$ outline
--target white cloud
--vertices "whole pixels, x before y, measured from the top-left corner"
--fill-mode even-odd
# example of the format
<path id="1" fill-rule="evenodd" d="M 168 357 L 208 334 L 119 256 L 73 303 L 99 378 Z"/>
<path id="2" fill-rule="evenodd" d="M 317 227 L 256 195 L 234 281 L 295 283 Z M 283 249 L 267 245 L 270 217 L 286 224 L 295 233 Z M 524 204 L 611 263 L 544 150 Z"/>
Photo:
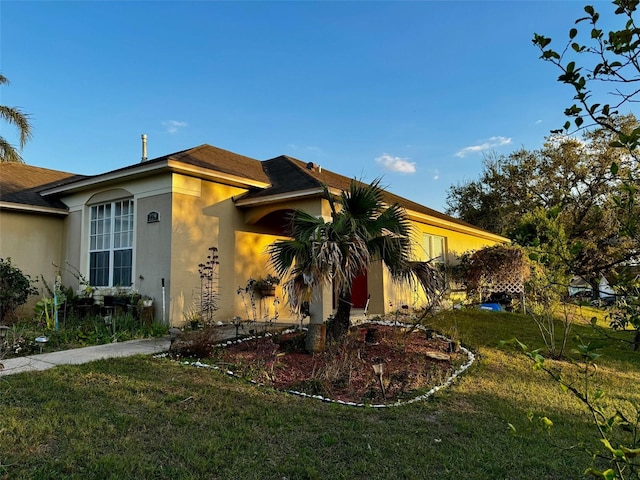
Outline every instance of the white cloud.
<path id="1" fill-rule="evenodd" d="M 385 169 L 390 171 L 404 173 L 416 173 L 415 162 L 409 162 L 407 158 L 395 157 L 391 155 L 385 153 L 381 156 L 376 158 L 375 160 L 378 164 L 382 165 Z"/>
<path id="2" fill-rule="evenodd" d="M 505 145 L 511 144 L 512 140 L 513 139 L 505 137 L 499 136 L 495 136 L 490 138 L 486 141 L 480 144 L 466 147 L 456 153 L 456 156 L 461 157 L 461 158 L 467 155 L 467 154 L 481 152 L 493 148 Z"/>
<path id="3" fill-rule="evenodd" d="M 433 178 L 433 180 L 439 180 L 440 176 L 439 178 L 439 171 L 437 170 L 435 170 Z"/>
<path id="4" fill-rule="evenodd" d="M 180 128 L 183 128 L 187 126 L 187 123 L 183 121 L 170 120 L 168 121 L 163 121 L 162 124 L 165 128 L 167 133 L 168 133 L 172 134 L 177 132 Z"/>
<path id="5" fill-rule="evenodd" d="M 312 145 L 306 146 L 302 146 L 295 144 L 288 144 L 287 146 L 289 149 L 298 151 L 299 150 L 304 150 L 304 151 L 316 154 L 320 154 L 324 155 L 324 152 L 321 147 L 316 146 Z"/>

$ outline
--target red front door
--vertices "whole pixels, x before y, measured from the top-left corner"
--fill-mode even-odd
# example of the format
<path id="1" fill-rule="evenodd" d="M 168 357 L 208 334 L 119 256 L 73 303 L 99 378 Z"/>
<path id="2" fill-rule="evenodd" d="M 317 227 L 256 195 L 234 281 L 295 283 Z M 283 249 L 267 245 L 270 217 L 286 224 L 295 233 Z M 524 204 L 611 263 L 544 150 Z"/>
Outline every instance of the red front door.
<path id="1" fill-rule="evenodd" d="M 352 285 L 352 304 L 353 308 L 361 309 L 365 308 L 368 296 L 367 281 L 367 276 L 366 272 L 354 278 Z"/>

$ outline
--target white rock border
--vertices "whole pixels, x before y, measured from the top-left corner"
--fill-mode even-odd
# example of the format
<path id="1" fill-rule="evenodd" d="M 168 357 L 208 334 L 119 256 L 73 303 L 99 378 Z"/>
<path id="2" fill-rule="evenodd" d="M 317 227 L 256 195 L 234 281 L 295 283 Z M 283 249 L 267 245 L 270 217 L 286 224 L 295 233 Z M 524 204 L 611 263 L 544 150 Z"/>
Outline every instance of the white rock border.
<path id="1" fill-rule="evenodd" d="M 458 376 L 465 372 L 475 361 L 475 354 L 461 345 L 459 350 L 467 355 L 468 361 L 459 368 L 443 383 L 434 387 L 425 393 L 409 400 L 402 401 L 386 404 L 373 404 L 350 402 L 340 400 L 336 400 L 318 395 L 312 395 L 294 390 L 280 390 L 286 393 L 312 399 L 319 400 L 324 402 L 356 407 L 384 408 L 401 406 L 425 400 L 433 395 L 440 390 L 450 386 Z M 206 364 L 199 361 L 194 362 L 182 361 L 181 364 L 221 371 L 227 375 L 238 379 L 242 379 L 232 371 L 227 370 L 225 371 L 215 365 Z M 361 323 L 386 326 L 410 328 L 415 326 L 398 322 L 380 321 L 373 320 Z M 251 336 L 236 340 L 229 340 L 216 345 L 224 347 L 258 338 L 262 336 Z M 292 333 L 297 330 L 293 328 L 289 328 L 278 334 L 285 334 Z M 251 383 L 258 386 L 265 386 L 264 384 L 251 380 L 247 380 Z M 167 352 L 153 357 L 160 358 L 168 356 Z M 444 340 L 449 340 L 448 338 L 439 334 L 435 336 Z M 416 328 L 424 331 L 426 328 L 419 324 Z M 264 336 L 271 336 L 272 334 L 268 332 Z"/>

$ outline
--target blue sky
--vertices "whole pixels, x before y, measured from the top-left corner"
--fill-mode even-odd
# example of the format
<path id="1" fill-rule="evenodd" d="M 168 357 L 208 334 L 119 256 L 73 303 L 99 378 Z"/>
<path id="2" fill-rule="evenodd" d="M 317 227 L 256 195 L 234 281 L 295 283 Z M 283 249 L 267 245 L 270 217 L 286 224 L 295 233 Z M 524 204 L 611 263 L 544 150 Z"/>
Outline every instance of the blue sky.
<path id="1" fill-rule="evenodd" d="M 128 2 L 0 1 L 0 70 L 12 83 L 0 89 L 0 103 L 19 107 L 32 116 L 33 138 L 23 151 L 23 158 L 31 165 L 83 174 L 98 174 L 141 161 L 141 133 L 148 134 L 148 156 L 152 158 L 206 143 L 261 160 L 285 154 L 367 182 L 382 176 L 382 183 L 395 193 L 439 210 L 444 210 L 448 186 L 477 178 L 486 152 L 506 154 L 521 147 L 537 149 L 550 130 L 564 124 L 563 109 L 571 103 L 571 90 L 555 81 L 558 72 L 541 60 L 531 41 L 534 32 L 564 41 L 575 19 L 583 15 L 583 1 L 565 1 L 283 2 L 132 1 Z M 13 142 L 13 130 L 2 122 L 1 134 Z M 611 11 L 609 2 L 595 2 L 597 10 Z"/>

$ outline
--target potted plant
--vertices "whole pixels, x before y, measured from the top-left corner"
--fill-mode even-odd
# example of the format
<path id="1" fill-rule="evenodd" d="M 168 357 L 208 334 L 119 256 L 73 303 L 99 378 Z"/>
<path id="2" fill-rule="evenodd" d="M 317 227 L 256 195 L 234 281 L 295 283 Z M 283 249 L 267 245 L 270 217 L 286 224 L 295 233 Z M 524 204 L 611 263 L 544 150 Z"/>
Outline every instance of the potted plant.
<path id="1" fill-rule="evenodd" d="M 96 291 L 96 288 L 92 286 L 86 276 L 79 271 L 76 267 L 72 265 L 67 261 L 67 266 L 66 270 L 77 280 L 79 289 L 76 291 L 76 295 L 68 295 L 68 298 L 73 300 L 75 304 L 84 306 L 93 305 L 95 302 L 94 295 Z"/>
<path id="2" fill-rule="evenodd" d="M 262 297 L 271 296 L 275 296 L 275 292 L 276 286 L 280 284 L 280 278 L 270 274 L 262 278 L 257 279 L 254 284 L 254 290 L 258 292 Z"/>
<path id="3" fill-rule="evenodd" d="M 85 305 L 90 305 L 94 303 L 93 296 L 95 288 L 88 284 L 81 284 L 77 296 L 80 301 L 77 303 Z"/>
<path id="4" fill-rule="evenodd" d="M 190 308 L 184 311 L 183 315 L 185 319 L 191 326 L 192 330 L 196 330 L 201 326 L 202 316 L 200 311 L 194 307 L 190 307 Z"/>
<path id="5" fill-rule="evenodd" d="M 105 288 L 96 290 L 102 294 L 102 304 L 106 307 L 110 307 L 114 306 L 114 300 L 115 296 L 113 290 L 109 288 Z"/>
<path id="6" fill-rule="evenodd" d="M 94 304 L 94 294 L 95 288 L 89 285 L 81 285 L 79 290 L 77 291 L 77 295 L 73 297 L 73 301 L 75 305 L 80 306 L 89 306 Z"/>

